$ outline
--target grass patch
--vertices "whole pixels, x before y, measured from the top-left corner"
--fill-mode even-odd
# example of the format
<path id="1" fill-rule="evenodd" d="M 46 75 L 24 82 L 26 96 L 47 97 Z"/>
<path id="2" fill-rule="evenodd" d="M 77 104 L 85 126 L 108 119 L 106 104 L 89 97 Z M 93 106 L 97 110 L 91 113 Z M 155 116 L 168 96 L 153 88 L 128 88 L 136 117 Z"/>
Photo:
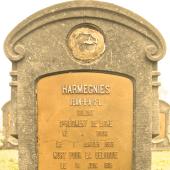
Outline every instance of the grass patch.
<path id="1" fill-rule="evenodd" d="M 170 170 L 170 151 L 153 151 L 152 154 L 152 170 Z"/>
<path id="2" fill-rule="evenodd" d="M 16 150 L 0 150 L 0 170 L 18 170 L 18 151 Z"/>

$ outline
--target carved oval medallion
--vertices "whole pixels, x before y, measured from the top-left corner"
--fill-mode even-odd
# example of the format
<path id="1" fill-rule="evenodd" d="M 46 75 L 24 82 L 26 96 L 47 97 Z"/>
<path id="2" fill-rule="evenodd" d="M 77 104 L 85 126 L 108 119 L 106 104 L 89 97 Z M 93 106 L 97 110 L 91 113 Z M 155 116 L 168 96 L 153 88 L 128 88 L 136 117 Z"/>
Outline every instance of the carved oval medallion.
<path id="1" fill-rule="evenodd" d="M 74 30 L 70 35 L 68 41 L 68 45 L 71 51 L 74 58 L 82 61 L 87 62 L 87 63 L 97 59 L 98 58 L 104 53 L 105 49 L 105 44 L 103 35 L 98 31 L 95 29 L 88 27 L 82 27 Z"/>

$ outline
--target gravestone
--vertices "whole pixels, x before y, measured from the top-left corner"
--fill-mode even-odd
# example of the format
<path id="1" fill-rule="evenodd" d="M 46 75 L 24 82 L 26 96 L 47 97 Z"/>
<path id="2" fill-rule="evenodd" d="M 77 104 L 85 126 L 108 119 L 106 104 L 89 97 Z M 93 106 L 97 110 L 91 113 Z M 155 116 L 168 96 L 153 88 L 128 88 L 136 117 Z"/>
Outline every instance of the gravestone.
<path id="1" fill-rule="evenodd" d="M 159 112 L 158 89 L 159 83 L 157 79 L 159 73 L 157 70 L 157 62 L 165 55 L 165 43 L 159 32 L 150 24 L 139 16 L 129 11 L 118 6 L 106 3 L 94 1 L 73 1 L 53 6 L 43 10 L 35 14 L 28 18 L 16 27 L 8 36 L 5 43 L 5 51 L 13 66 L 11 74 L 12 78 L 11 88 L 12 90 L 12 109 L 17 118 L 17 132 L 19 139 L 19 166 L 20 170 L 45 170 L 78 169 L 82 170 L 93 169 L 108 169 L 115 170 L 120 169 L 133 170 L 151 170 L 151 139 L 159 134 Z"/>
<path id="2" fill-rule="evenodd" d="M 3 148 L 6 149 L 13 149 L 17 148 L 18 143 L 17 138 L 17 134 L 15 134 L 13 133 L 15 128 L 15 124 L 16 125 L 12 114 L 11 105 L 11 101 L 9 101 L 3 105 L 2 109 L 3 115 L 2 114 L 3 126 L 3 138 L 4 136 L 3 144 Z"/>
<path id="3" fill-rule="evenodd" d="M 160 132 L 159 136 L 158 136 L 154 138 L 153 137 L 152 143 L 154 151 L 155 149 L 158 150 L 162 150 L 170 148 L 170 105 L 164 101 L 161 100 L 159 101 L 160 105 Z"/>

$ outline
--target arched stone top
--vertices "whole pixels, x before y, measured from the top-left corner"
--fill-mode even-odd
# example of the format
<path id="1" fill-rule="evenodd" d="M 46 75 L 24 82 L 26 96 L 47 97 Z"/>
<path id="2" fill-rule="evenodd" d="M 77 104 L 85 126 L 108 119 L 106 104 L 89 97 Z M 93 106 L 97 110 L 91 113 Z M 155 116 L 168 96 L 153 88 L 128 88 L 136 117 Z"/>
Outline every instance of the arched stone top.
<path id="1" fill-rule="evenodd" d="M 1 109 L 4 114 L 5 114 L 10 111 L 11 111 L 11 101 L 6 102 L 4 105 L 3 105 Z"/>
<path id="2" fill-rule="evenodd" d="M 165 113 L 169 113 L 170 109 L 170 105 L 166 102 L 162 100 L 159 100 L 160 110 L 160 112 Z"/>
<path id="3" fill-rule="evenodd" d="M 165 42 L 163 38 L 157 29 L 156 29 L 149 23 L 141 17 L 121 7 L 108 3 L 93 1 L 70 1 L 72 2 L 67 2 L 56 5 L 53 6 L 40 11 L 29 17 L 18 25 L 14 30 L 10 33 L 5 42 L 5 52 L 7 56 L 11 61 L 16 62 L 20 61 L 25 55 L 25 50 L 23 45 L 18 43 L 23 37 L 29 34 L 33 31 L 53 22 L 76 18 L 97 18 L 113 22 L 127 27 L 137 32 L 153 42 L 153 45 L 146 46 L 145 50 L 146 54 L 146 57 L 152 61 L 157 61 L 161 59 L 165 54 L 166 49 Z"/>

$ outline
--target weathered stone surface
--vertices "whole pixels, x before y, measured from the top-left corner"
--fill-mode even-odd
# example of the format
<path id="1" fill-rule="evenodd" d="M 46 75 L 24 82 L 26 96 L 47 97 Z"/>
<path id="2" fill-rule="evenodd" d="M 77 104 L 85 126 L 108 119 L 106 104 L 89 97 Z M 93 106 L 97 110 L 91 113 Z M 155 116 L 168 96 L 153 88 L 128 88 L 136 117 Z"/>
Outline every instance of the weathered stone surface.
<path id="1" fill-rule="evenodd" d="M 159 73 L 157 70 L 157 62 L 165 55 L 165 43 L 159 32 L 150 24 L 142 18 L 131 12 L 118 6 L 106 3 L 94 1 L 74 1 L 53 6 L 37 13 L 28 18 L 16 27 L 8 36 L 5 43 L 5 50 L 6 54 L 13 64 L 12 77 L 12 108 L 17 117 L 17 132 L 19 136 L 19 153 L 20 159 L 19 164 L 20 170 L 37 170 L 38 164 L 37 142 L 38 126 L 37 99 L 36 93 L 37 91 L 37 84 L 42 77 L 46 77 L 51 75 L 74 72 L 98 72 L 126 77 L 133 82 L 134 97 L 133 106 L 133 145 L 132 166 L 134 170 L 151 170 L 151 137 L 159 134 L 159 112 L 158 89 L 159 84 L 157 80 Z M 78 28 L 85 28 L 89 30 L 93 30 L 100 33 L 101 36 L 94 36 L 88 32 L 87 36 L 79 39 L 82 46 L 69 45 L 68 37 Z M 99 38 L 103 44 L 102 35 L 104 39 L 104 44 L 98 49 Z M 81 49 L 75 50 L 75 47 Z M 84 50 L 82 54 L 81 48 Z"/>

